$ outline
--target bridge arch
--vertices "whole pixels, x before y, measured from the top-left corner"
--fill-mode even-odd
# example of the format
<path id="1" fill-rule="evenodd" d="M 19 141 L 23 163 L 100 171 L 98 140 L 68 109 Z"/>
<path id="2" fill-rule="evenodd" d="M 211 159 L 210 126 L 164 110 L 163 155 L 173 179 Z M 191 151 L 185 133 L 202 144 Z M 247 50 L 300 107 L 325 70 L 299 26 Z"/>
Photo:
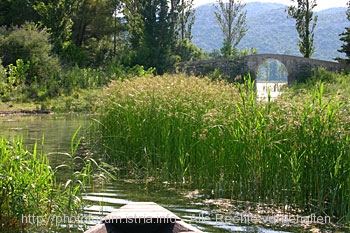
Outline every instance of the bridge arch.
<path id="1" fill-rule="evenodd" d="M 264 60 L 257 66 L 257 67 L 255 71 L 256 77 L 256 82 L 276 82 L 283 83 L 288 82 L 288 71 L 285 65 L 285 64 L 274 58 L 269 58 Z"/>
<path id="2" fill-rule="evenodd" d="M 323 67 L 331 71 L 340 71 L 345 68 L 345 65 L 339 63 L 327 61 L 313 59 L 288 55 L 276 54 L 255 54 L 257 55 L 252 55 L 241 58 L 241 64 L 244 68 L 245 72 L 249 72 L 254 79 L 256 79 L 257 70 L 259 66 L 263 61 L 271 59 L 277 60 L 283 64 L 286 67 L 288 75 L 287 77 L 288 81 L 288 84 L 292 84 L 297 81 L 303 81 L 310 76 L 311 70 L 318 67 Z"/>

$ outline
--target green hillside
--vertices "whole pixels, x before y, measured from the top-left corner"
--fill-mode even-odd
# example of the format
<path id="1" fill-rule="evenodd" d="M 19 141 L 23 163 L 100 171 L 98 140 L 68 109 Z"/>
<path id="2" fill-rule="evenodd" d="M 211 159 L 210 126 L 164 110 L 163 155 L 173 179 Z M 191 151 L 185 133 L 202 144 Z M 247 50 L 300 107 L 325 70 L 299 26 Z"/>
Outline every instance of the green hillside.
<path id="1" fill-rule="evenodd" d="M 295 27 L 295 20 L 287 18 L 286 5 L 273 3 L 261 3 L 255 2 L 246 4 L 248 32 L 242 40 L 238 47 L 240 48 L 253 47 L 258 49 L 258 53 L 271 53 L 295 55 L 300 56 L 299 50 L 297 44 L 298 36 Z M 349 22 L 346 18 L 345 12 L 347 8 L 333 8 L 316 12 L 319 18 L 315 31 L 315 42 L 316 50 L 312 58 L 331 60 L 336 57 L 345 57 L 337 51 L 340 47 L 342 43 L 339 39 L 339 34 L 343 32 L 346 26 L 349 26 Z M 192 31 L 193 37 L 193 43 L 205 51 L 210 51 L 221 48 L 223 39 L 222 34 L 216 22 L 214 13 L 215 9 L 212 3 L 196 7 L 195 20 Z"/>

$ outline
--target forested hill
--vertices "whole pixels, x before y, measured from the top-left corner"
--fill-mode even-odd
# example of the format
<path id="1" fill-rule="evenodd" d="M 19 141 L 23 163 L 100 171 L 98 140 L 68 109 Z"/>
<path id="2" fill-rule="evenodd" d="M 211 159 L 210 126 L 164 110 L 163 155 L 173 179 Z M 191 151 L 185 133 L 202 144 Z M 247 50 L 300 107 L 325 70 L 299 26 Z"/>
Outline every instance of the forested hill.
<path id="1" fill-rule="evenodd" d="M 258 53 L 271 53 L 295 55 L 300 56 L 299 49 L 297 45 L 298 35 L 295 28 L 295 20 L 287 18 L 286 5 L 273 3 L 266 3 L 254 2 L 246 4 L 248 31 L 246 35 L 238 46 L 241 49 L 248 47 L 253 47 L 258 49 Z M 336 57 L 344 57 L 344 55 L 338 52 L 342 43 L 339 39 L 339 34 L 346 30 L 344 28 L 350 26 L 345 13 L 347 8 L 333 8 L 321 11 L 315 12 L 318 16 L 318 22 L 315 31 L 315 43 L 316 49 L 312 58 L 331 60 Z M 221 48 L 223 39 L 222 33 L 217 24 L 214 13 L 215 9 L 212 3 L 196 7 L 195 18 L 195 22 L 193 26 L 192 33 L 193 37 L 192 42 L 205 51 L 210 51 Z"/>

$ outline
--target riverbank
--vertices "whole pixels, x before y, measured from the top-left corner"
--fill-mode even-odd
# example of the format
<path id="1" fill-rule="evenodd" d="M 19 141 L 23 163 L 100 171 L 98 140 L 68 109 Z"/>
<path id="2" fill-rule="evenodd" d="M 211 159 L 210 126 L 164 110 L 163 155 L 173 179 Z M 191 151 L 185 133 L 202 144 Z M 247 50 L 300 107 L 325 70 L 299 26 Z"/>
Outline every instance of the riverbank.
<path id="1" fill-rule="evenodd" d="M 41 101 L 37 100 L 27 100 L 26 102 L 13 100 L 4 102 L 0 101 L 0 116 L 13 115 L 32 115 L 41 114 L 64 113 L 87 113 L 89 114 L 98 112 L 101 105 L 101 96 L 100 96 L 102 92 L 101 88 L 92 89 L 92 90 L 81 90 L 77 91 L 74 95 L 61 96 L 53 98 L 49 98 Z"/>
<path id="2" fill-rule="evenodd" d="M 41 104 L 31 102 L 29 103 L 19 103 L 15 101 L 3 102 L 0 101 L 0 116 L 5 115 L 15 115 L 19 114 L 20 115 L 24 113 L 25 112 L 37 112 L 42 111 L 40 107 L 41 107 Z M 46 111 L 48 110 L 43 110 Z"/>
<path id="3" fill-rule="evenodd" d="M 11 116 L 13 115 L 18 116 L 35 115 L 39 115 L 53 114 L 53 111 L 49 110 L 35 110 L 37 109 L 32 110 L 28 109 L 29 110 L 20 109 L 16 109 L 18 110 L 8 111 L 0 111 L 0 117 L 3 116 Z"/>

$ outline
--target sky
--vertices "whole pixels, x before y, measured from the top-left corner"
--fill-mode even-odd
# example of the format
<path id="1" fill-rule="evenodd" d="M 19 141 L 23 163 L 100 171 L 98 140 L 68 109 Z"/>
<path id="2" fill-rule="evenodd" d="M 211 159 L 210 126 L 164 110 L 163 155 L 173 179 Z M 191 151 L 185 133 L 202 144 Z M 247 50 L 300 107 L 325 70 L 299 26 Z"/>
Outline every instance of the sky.
<path id="1" fill-rule="evenodd" d="M 347 7 L 346 2 L 347 4 L 348 0 L 316 0 L 318 6 L 313 10 L 317 11 L 322 10 L 334 7 Z M 242 3 L 255 2 L 263 2 L 276 3 L 280 3 L 286 5 L 291 5 L 291 0 L 241 0 Z M 215 0 L 194 0 L 194 4 L 196 8 L 198 6 L 200 5 L 209 3 L 213 3 L 218 2 Z"/>

